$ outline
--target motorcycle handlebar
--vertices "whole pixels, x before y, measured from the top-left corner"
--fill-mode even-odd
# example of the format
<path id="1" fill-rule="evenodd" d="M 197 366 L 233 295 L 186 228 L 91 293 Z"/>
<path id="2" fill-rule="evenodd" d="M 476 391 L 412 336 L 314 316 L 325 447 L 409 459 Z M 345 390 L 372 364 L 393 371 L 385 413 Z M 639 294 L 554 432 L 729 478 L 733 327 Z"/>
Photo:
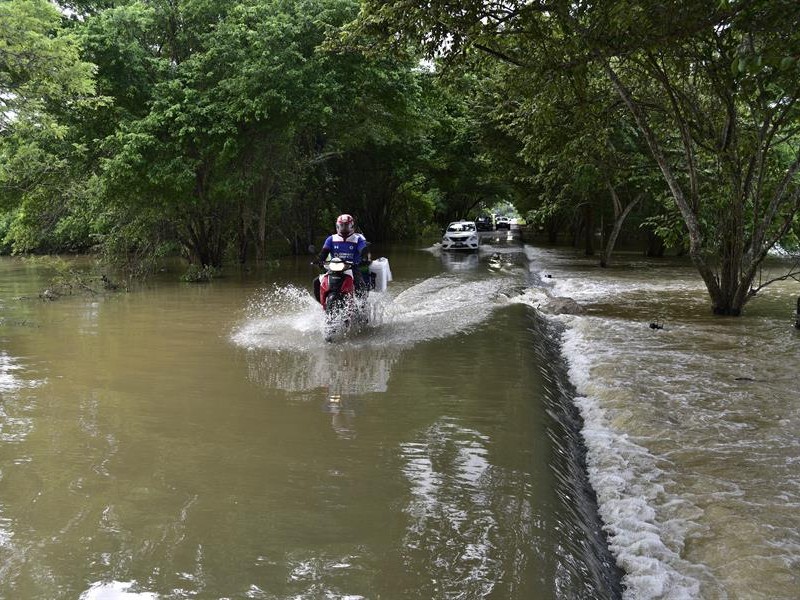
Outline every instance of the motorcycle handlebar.
<path id="1" fill-rule="evenodd" d="M 328 264 L 329 265 L 331 261 L 311 261 L 308 265 L 318 267 L 322 269 L 326 269 Z M 340 261 L 345 265 L 345 269 L 351 269 L 355 267 L 353 263 L 346 261 Z"/>

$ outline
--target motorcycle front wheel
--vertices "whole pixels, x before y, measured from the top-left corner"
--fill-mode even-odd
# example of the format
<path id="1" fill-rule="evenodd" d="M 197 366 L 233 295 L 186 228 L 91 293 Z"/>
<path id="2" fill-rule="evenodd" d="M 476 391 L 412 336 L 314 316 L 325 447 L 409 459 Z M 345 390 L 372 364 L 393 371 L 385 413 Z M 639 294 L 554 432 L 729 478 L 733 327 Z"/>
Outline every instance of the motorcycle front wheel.
<path id="1" fill-rule="evenodd" d="M 348 309 L 348 303 L 346 298 L 341 296 L 332 297 L 334 298 L 329 297 L 326 302 L 324 334 L 325 340 L 329 342 L 345 336 L 350 329 L 351 321 L 350 311 Z"/>

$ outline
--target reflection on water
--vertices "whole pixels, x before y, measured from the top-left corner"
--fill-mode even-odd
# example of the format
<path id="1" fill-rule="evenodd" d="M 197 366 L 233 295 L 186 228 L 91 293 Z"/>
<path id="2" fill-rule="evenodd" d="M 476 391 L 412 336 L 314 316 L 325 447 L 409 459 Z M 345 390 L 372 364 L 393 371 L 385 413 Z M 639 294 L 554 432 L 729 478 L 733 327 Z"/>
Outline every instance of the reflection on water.
<path id="1" fill-rule="evenodd" d="M 349 394 L 362 394 L 370 392 L 386 392 L 392 366 L 402 352 L 396 348 L 372 347 L 368 349 L 343 345 L 330 345 L 300 351 L 249 350 L 247 354 L 248 374 L 251 380 L 266 387 L 293 392 L 308 391 L 319 388 L 327 388 L 332 395 Z"/>
<path id="2" fill-rule="evenodd" d="M 480 263 L 478 252 L 452 252 L 440 251 L 440 257 L 443 265 L 449 272 L 465 272 L 474 270 L 478 268 Z"/>
<path id="3" fill-rule="evenodd" d="M 615 598 L 614 589 L 585 565 L 597 549 L 574 510 L 575 488 L 563 485 L 571 476 L 558 465 L 567 445 L 552 452 L 550 414 L 539 400 L 550 361 L 531 352 L 526 309 L 508 303 L 526 277 L 510 248 L 498 248 L 504 259 L 494 266 L 482 252 L 476 271 L 449 272 L 428 252 L 390 253 L 395 279 L 386 294 L 373 296 L 370 327 L 338 345 L 323 342 L 320 311 L 307 290 L 308 265 L 285 263 L 265 280 L 242 273 L 199 287 L 166 280 L 124 295 L 15 304 L 7 322 L 35 322 L 37 327 L 5 327 L 0 343 L 0 598 L 62 600 L 228 598 L 404 598 L 420 600 L 443 597 L 554 598 Z M 24 289 L 29 273 L 3 270 L 0 285 Z"/>
<path id="4" fill-rule="evenodd" d="M 436 583 L 432 597 L 448 597 L 458 594 L 479 598 L 488 596 L 501 576 L 504 563 L 499 553 L 514 552 L 513 548 L 498 546 L 495 534 L 499 525 L 491 503 L 497 500 L 492 466 L 487 459 L 487 445 L 490 441 L 476 431 L 461 428 L 452 422 L 440 421 L 431 426 L 417 441 L 404 444 L 401 449 L 405 464 L 403 471 L 411 485 L 412 499 L 405 510 L 409 517 L 409 525 L 404 541 L 408 554 L 427 553 L 435 570 L 432 574 Z M 531 524 L 521 520 L 516 523 L 516 528 L 529 529 Z"/>

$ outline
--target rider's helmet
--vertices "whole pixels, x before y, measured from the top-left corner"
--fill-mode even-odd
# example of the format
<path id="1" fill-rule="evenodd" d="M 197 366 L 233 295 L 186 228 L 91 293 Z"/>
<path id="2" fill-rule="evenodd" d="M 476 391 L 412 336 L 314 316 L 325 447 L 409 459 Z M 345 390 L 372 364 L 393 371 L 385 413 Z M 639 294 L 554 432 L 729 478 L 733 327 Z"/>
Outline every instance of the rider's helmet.
<path id="1" fill-rule="evenodd" d="M 337 218 L 336 225 L 336 230 L 339 235 L 345 238 L 353 234 L 354 230 L 354 220 L 352 216 L 348 214 L 342 214 Z"/>

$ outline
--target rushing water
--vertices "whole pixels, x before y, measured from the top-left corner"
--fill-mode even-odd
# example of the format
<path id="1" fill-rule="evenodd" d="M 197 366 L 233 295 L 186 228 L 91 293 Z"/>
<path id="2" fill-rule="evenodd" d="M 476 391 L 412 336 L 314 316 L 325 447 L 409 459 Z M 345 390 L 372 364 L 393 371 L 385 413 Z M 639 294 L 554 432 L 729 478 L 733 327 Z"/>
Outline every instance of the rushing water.
<path id="1" fill-rule="evenodd" d="M 387 292 L 372 298 L 370 326 L 338 345 L 322 342 L 320 311 L 307 292 L 312 273 L 305 260 L 287 260 L 266 274 L 231 274 L 208 285 L 179 284 L 174 273 L 129 292 L 66 297 L 50 302 L 36 297 L 49 281 L 46 268 L 17 259 L 0 259 L 0 599 L 140 600 L 200 598 L 618 598 L 619 576 L 608 553 L 583 467 L 575 407 L 564 402 L 567 380 L 546 322 L 516 299 L 528 283 L 528 263 L 519 245 L 499 244 L 494 261 L 490 249 L 476 256 L 442 257 L 433 249 L 387 249 L 395 279 Z"/>
<path id="2" fill-rule="evenodd" d="M 604 270 L 570 250 L 546 250 L 499 239 L 478 254 L 443 256 L 434 248 L 385 248 L 395 278 L 386 294 L 372 296 L 370 326 L 343 343 L 324 344 L 320 311 L 307 292 L 312 274 L 304 259 L 288 259 L 268 273 L 232 273 L 207 285 L 179 284 L 174 273 L 129 292 L 39 300 L 50 274 L 41 266 L 12 258 L 0 262 L 0 599 L 154 600 L 196 598 L 540 599 L 583 598 L 797 598 L 800 587 L 800 386 L 797 379 L 800 333 L 791 326 L 798 283 L 779 283 L 748 305 L 742 319 L 711 318 L 703 288 L 693 270 L 684 263 L 620 256 L 617 268 Z M 547 315 L 550 296 L 571 296 L 587 309 L 582 315 Z"/>
<path id="3" fill-rule="evenodd" d="M 578 393 L 576 401 L 583 418 L 590 476 L 615 556 L 624 571 L 627 598 L 799 598 L 800 592 L 800 380 L 798 376 L 800 332 L 792 327 L 800 284 L 792 280 L 774 285 L 749 303 L 744 317 L 735 319 L 710 317 L 706 293 L 693 270 L 684 264 L 621 258 L 619 268 L 607 271 L 570 252 L 526 248 L 532 269 L 542 283 L 525 293 L 521 300 L 535 306 L 546 305 L 548 295 L 571 297 L 586 306 L 587 314 L 552 318 L 563 325 L 562 350 Z M 776 275 L 786 266 L 776 262 L 770 267 Z"/>

